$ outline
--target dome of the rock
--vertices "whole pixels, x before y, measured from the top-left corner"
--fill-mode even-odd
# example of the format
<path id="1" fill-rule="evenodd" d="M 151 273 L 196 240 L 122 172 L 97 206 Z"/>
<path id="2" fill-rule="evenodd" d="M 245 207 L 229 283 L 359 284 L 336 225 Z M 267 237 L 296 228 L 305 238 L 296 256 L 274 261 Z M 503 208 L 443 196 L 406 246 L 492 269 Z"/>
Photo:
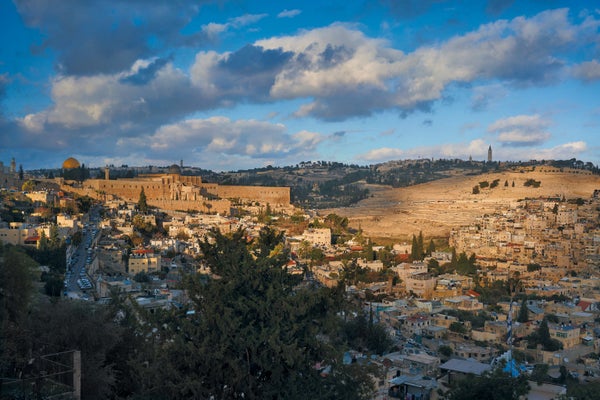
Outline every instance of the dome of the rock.
<path id="1" fill-rule="evenodd" d="M 71 157 L 63 161 L 62 168 L 66 170 L 71 169 L 75 169 L 80 167 L 80 164 L 75 158 Z"/>

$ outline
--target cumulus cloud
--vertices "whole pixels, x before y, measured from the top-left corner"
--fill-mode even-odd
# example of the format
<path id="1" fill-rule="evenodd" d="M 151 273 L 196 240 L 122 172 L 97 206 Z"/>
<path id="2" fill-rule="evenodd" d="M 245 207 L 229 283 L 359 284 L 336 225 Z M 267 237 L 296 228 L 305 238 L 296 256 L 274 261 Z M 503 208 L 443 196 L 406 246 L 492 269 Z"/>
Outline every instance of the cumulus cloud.
<path id="1" fill-rule="evenodd" d="M 290 10 L 286 9 L 282 11 L 276 16 L 279 18 L 292 18 L 300 14 L 301 14 L 301 10 L 297 9 L 294 9 Z"/>
<path id="2" fill-rule="evenodd" d="M 153 152 L 171 146 L 159 133 L 172 129 L 174 138 L 184 135 L 182 125 L 199 134 L 197 147 L 225 154 L 238 154 L 242 157 L 271 157 L 300 151 L 299 142 L 313 150 L 322 137 L 305 134 L 272 134 L 274 140 L 257 131 L 245 131 L 246 141 L 231 133 L 202 142 L 206 131 L 196 129 L 199 122 L 177 122 L 195 112 L 235 106 L 242 103 L 262 103 L 294 100 L 299 105 L 293 116 L 335 121 L 391 110 L 402 116 L 417 110 L 430 110 L 435 102 L 447 97 L 447 87 L 456 84 L 477 84 L 473 102 L 483 108 L 493 98 L 490 92 L 496 86 L 484 84 L 491 81 L 504 85 L 547 85 L 563 70 L 564 62 L 558 55 L 588 44 L 588 38 L 598 29 L 598 22 L 589 16 L 580 24 L 571 23 L 566 9 L 543 12 L 530 18 L 520 17 L 486 24 L 469 33 L 406 53 L 393 47 L 388 41 L 367 36 L 355 25 L 338 23 L 326 27 L 301 31 L 294 35 L 263 39 L 230 52 L 198 51 L 190 70 L 176 69 L 171 58 L 146 57 L 149 31 L 161 29 L 159 39 L 169 44 L 187 44 L 193 35 L 182 38 L 179 31 L 198 10 L 194 2 L 181 1 L 183 7 L 177 12 L 169 8 L 164 21 L 159 17 L 160 3 L 148 2 L 140 24 L 117 24 L 111 33 L 98 35 L 99 26 L 138 16 L 140 3 L 120 0 L 114 2 L 115 11 L 111 17 L 100 13 L 99 21 L 89 21 L 90 9 L 80 14 L 82 1 L 67 0 L 63 3 L 74 7 L 62 16 L 63 2 L 52 11 L 42 0 L 19 2 L 19 9 L 31 26 L 38 27 L 48 34 L 46 45 L 56 48 L 64 73 L 50 81 L 52 105 L 47 109 L 24 116 L 17 121 L 21 140 L 34 147 L 64 148 L 76 144 L 89 147 L 91 153 L 121 137 L 124 143 L 132 143 L 129 139 L 155 131 Z M 493 125 L 490 129 L 502 144 L 528 146 L 545 142 L 549 137 L 544 125 L 536 127 L 513 123 L 512 128 Z M 263 14 L 243 16 L 204 28 L 203 37 L 242 27 L 264 18 Z M 81 35 L 66 35 L 68 29 L 82 31 Z M 42 132 L 49 138 L 44 144 L 38 143 Z M 264 128 L 261 132 L 273 132 L 275 124 Z M 92 55 L 82 43 L 90 41 Z M 110 52 L 96 48 L 111 44 Z M 99 12 L 105 6 L 94 3 Z M 458 150 L 451 148 L 446 153 L 451 155 Z M 226 126 L 232 129 L 235 124 L 230 121 Z"/>
<path id="3" fill-rule="evenodd" d="M 232 52 L 220 53 L 213 51 L 198 52 L 189 72 L 174 68 L 171 58 L 136 59 L 119 72 L 82 76 L 62 75 L 52 81 L 52 107 L 33 119 L 62 124 L 68 127 L 85 126 L 121 121 L 125 116 L 137 124 L 136 118 L 164 118 L 162 123 L 175 116 L 198 110 L 233 106 L 241 102 L 274 102 L 282 100 L 307 99 L 293 114 L 297 117 L 313 117 L 325 120 L 342 120 L 358 116 L 368 116 L 383 110 L 396 110 L 402 117 L 416 110 L 430 111 L 434 102 L 444 98 L 447 87 L 454 83 L 468 83 L 490 79 L 512 84 L 545 84 L 562 68 L 563 62 L 553 54 L 579 44 L 580 36 L 597 26 L 595 19 L 576 25 L 569 23 L 567 10 L 561 9 L 541 13 L 529 19 L 521 17 L 487 24 L 468 34 L 455 37 L 436 46 L 422 47 L 408 54 L 393 48 L 385 40 L 367 37 L 352 25 L 336 24 L 326 27 L 301 32 L 293 36 L 284 36 L 261 40 Z M 482 84 L 474 95 L 474 107 L 484 107 L 493 96 Z M 227 24 L 236 27 L 255 22 L 265 15 L 259 14 L 232 18 Z M 117 9 L 129 9 L 117 1 Z M 34 16 L 38 13 L 22 5 Z M 150 6 L 149 19 L 154 15 Z"/>
<path id="4" fill-rule="evenodd" d="M 240 156 L 258 159 L 284 159 L 291 155 L 312 154 L 323 139 L 322 134 L 306 131 L 289 134 L 285 125 L 253 120 L 232 120 L 226 117 L 218 116 L 205 119 L 188 119 L 177 123 L 161 126 L 154 134 L 136 138 L 126 138 L 119 141 L 118 146 L 125 148 L 130 147 L 147 149 L 158 157 L 164 157 L 170 154 L 185 152 L 187 158 L 202 159 L 214 154 Z"/>
<path id="5" fill-rule="evenodd" d="M 512 20 L 501 20 L 484 25 L 472 32 L 452 38 L 435 46 L 425 46 L 407 54 L 393 48 L 386 41 L 367 37 L 351 25 L 335 24 L 328 27 L 301 32 L 297 35 L 277 37 L 259 41 L 254 44 L 266 50 L 280 49 L 293 55 L 277 75 L 270 93 L 275 99 L 310 98 L 314 99 L 297 110 L 296 116 L 311 116 L 328 120 L 338 120 L 359 115 L 368 115 L 384 109 L 396 109 L 402 114 L 416 110 L 429 110 L 433 102 L 444 98 L 444 92 L 450 84 L 494 79 L 518 86 L 545 84 L 556 79 L 564 66 L 564 61 L 557 56 L 571 46 L 576 46 L 598 28 L 598 21 L 587 18 L 580 26 L 569 22 L 567 8 L 543 12 L 531 18 L 518 17 Z M 478 101 L 480 108 L 486 101 L 481 96 Z"/>
<path id="6" fill-rule="evenodd" d="M 600 63 L 596 60 L 591 60 L 593 61 L 584 62 L 580 64 L 573 67 L 573 75 L 576 77 L 585 81 L 593 81 L 600 80 Z"/>
<path id="7" fill-rule="evenodd" d="M 248 99 L 266 101 L 270 99 L 270 91 L 278 74 L 292 55 L 292 54 L 281 49 L 264 49 L 258 46 L 247 45 L 235 52 L 220 54 L 213 52 L 201 52 L 197 54 L 195 62 L 191 69 L 191 80 L 200 89 L 204 96 L 235 102 Z"/>
<path id="8" fill-rule="evenodd" d="M 202 106 L 203 99 L 198 92 L 191 87 L 189 77 L 170 63 L 166 63 L 159 68 L 155 66 L 161 62 L 138 62 L 127 72 L 110 75 L 98 75 L 87 77 L 66 76 L 57 78 L 52 81 L 51 97 L 54 103 L 53 107 L 39 113 L 27 115 L 23 120 L 26 125 L 32 126 L 33 121 L 59 125 L 69 129 L 98 126 L 128 122 L 161 120 L 183 115 Z"/>
<path id="9" fill-rule="evenodd" d="M 510 117 L 496 121 L 488 126 L 488 132 L 492 133 L 497 135 L 496 140 L 504 145 L 515 146 L 532 146 L 542 144 L 548 140 L 551 136 L 547 129 L 550 125 L 550 121 L 542 119 L 541 115 L 522 115 Z"/>

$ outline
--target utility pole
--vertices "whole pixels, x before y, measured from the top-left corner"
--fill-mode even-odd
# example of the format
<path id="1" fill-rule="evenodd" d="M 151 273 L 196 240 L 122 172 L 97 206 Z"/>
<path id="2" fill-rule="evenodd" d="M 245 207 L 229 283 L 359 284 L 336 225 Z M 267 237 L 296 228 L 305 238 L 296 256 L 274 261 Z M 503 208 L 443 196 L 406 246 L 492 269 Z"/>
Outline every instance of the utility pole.
<path id="1" fill-rule="evenodd" d="M 73 353 L 73 400 L 81 400 L 81 351 L 75 350 Z"/>

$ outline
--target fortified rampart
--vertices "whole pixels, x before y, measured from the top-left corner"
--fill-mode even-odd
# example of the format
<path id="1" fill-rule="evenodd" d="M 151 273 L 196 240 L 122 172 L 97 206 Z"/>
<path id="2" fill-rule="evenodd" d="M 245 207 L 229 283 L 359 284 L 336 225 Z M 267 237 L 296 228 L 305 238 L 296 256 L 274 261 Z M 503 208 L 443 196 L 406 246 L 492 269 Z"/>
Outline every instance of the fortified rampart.
<path id="1" fill-rule="evenodd" d="M 220 184 L 217 188 L 217 196 L 221 198 L 233 199 L 237 198 L 256 201 L 264 204 L 268 203 L 273 206 L 289 206 L 290 202 L 290 187 L 273 187 L 251 186 L 221 186 Z"/>
<path id="2" fill-rule="evenodd" d="M 192 210 L 204 212 L 217 212 L 223 214 L 229 214 L 231 210 L 231 199 L 237 199 L 271 205 L 274 209 L 283 209 L 290 206 L 290 187 L 228 186 L 223 186 L 212 183 L 203 183 L 201 177 L 195 176 L 184 176 L 177 173 L 169 173 L 157 175 L 144 175 L 131 179 L 90 179 L 83 182 L 81 188 L 71 187 L 62 187 L 65 190 L 100 199 L 110 196 L 118 198 L 128 202 L 137 202 L 143 188 L 148 205 L 168 210 Z"/>

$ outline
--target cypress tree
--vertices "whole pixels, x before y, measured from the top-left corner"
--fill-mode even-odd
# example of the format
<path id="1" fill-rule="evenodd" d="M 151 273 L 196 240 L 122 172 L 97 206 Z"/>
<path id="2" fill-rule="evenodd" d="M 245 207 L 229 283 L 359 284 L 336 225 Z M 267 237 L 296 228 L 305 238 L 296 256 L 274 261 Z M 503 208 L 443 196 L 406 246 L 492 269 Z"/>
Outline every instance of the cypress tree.
<path id="1" fill-rule="evenodd" d="M 140 212 L 145 213 L 148 211 L 147 199 L 144 190 L 143 186 L 142 188 L 139 197 L 138 204 L 138 208 Z"/>
<path id="2" fill-rule="evenodd" d="M 521 323 L 527 322 L 529 319 L 527 306 L 526 299 L 523 299 L 519 313 L 517 317 L 517 321 Z"/>
<path id="3" fill-rule="evenodd" d="M 413 234 L 411 250 L 411 258 L 414 262 L 415 261 L 419 259 L 418 242 L 416 236 Z"/>

